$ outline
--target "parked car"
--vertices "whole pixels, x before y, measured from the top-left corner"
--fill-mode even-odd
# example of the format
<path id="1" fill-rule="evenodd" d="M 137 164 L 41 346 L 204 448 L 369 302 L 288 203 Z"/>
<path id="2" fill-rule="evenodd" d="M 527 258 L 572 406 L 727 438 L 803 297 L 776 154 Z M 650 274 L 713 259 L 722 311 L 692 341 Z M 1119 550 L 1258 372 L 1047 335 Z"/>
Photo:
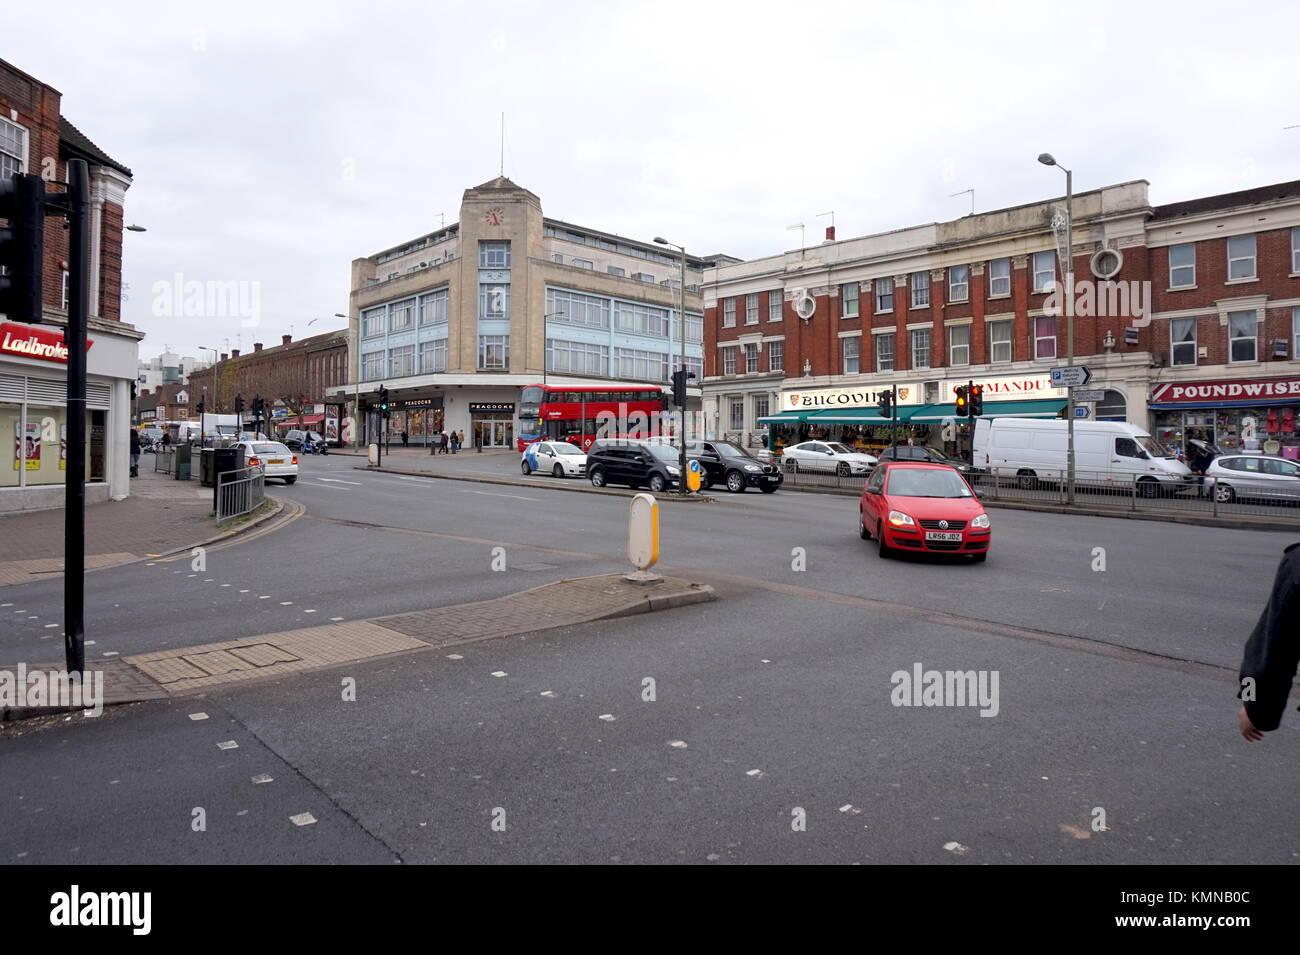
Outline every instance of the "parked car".
<path id="1" fill-rule="evenodd" d="M 1124 483 L 1137 482 L 1137 492 L 1146 498 L 1197 486 L 1191 470 L 1141 428 L 1128 422 L 1104 421 L 1076 421 L 1074 431 L 1076 477 L 1080 480 Z M 1022 488 L 1034 489 L 1041 480 L 1060 481 L 1067 471 L 1067 421 L 1059 419 L 990 418 L 977 418 L 973 446 L 973 465 L 984 470 L 1014 475 Z"/>
<path id="2" fill-rule="evenodd" d="M 725 486 L 730 493 L 742 493 L 749 487 L 756 487 L 765 493 L 773 493 L 783 484 L 783 475 L 775 465 L 762 462 L 741 447 L 731 442 L 691 440 L 687 442 L 686 450 L 689 457 L 699 462 L 703 471 L 701 489 L 706 489 L 714 484 Z"/>
<path id="3" fill-rule="evenodd" d="M 1229 454 L 1216 457 L 1206 469 L 1204 493 L 1213 495 L 1217 503 L 1230 503 L 1238 499 L 1276 500 L 1300 504 L 1300 463 L 1279 457 L 1256 454 Z"/>
<path id="4" fill-rule="evenodd" d="M 676 485 L 680 477 L 678 465 L 679 452 L 668 444 L 611 439 L 595 441 L 587 455 L 587 475 L 593 486 L 598 487 L 614 484 L 622 484 L 631 487 L 647 486 L 652 493 L 659 493 Z"/>
<path id="5" fill-rule="evenodd" d="M 868 473 L 877 465 L 877 458 L 869 454 L 855 451 L 838 442 L 813 440 L 787 447 L 782 455 L 786 469 L 794 472 L 805 471 L 834 472 L 841 476 Z"/>
<path id="6" fill-rule="evenodd" d="M 922 446 L 896 445 L 885 449 L 878 457 L 878 462 L 897 461 L 916 461 L 946 465 L 955 469 L 969 480 L 974 480 L 976 470 L 969 463 L 946 455 L 933 448 Z"/>
<path id="7" fill-rule="evenodd" d="M 910 462 L 885 462 L 875 469 L 865 485 L 860 500 L 859 536 L 863 539 L 876 539 L 879 557 L 886 558 L 903 551 L 930 553 L 968 554 L 977 562 L 986 561 L 991 539 L 990 520 L 976 492 L 962 475 L 944 464 Z"/>
<path id="8" fill-rule="evenodd" d="M 521 471 L 525 476 L 535 471 L 550 474 L 558 478 L 570 476 L 584 476 L 587 471 L 587 456 L 574 445 L 564 441 L 553 441 L 548 440 L 531 443 L 525 450 L 521 459 Z"/>
<path id="9" fill-rule="evenodd" d="M 284 443 L 272 442 L 240 441 L 237 445 L 244 450 L 245 465 L 251 467 L 261 467 L 265 476 L 279 478 L 289 485 L 295 483 L 298 475 L 298 457 Z"/>
<path id="10" fill-rule="evenodd" d="M 301 451 L 304 441 L 310 439 L 313 444 L 319 445 L 324 442 L 323 437 L 317 432 L 299 429 L 291 429 L 286 432 L 282 442 L 293 451 Z"/>

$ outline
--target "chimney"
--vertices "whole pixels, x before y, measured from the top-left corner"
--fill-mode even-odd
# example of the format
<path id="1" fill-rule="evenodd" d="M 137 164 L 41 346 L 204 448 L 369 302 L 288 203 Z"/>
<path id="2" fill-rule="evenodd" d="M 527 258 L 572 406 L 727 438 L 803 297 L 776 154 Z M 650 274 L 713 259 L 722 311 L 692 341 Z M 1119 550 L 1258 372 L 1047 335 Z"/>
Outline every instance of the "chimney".
<path id="1" fill-rule="evenodd" d="M 227 353 L 221 353 L 220 355 L 220 359 L 221 361 L 225 361 L 229 358 L 228 357 Z"/>
<path id="2" fill-rule="evenodd" d="M 263 343 L 254 343 L 254 353 L 262 351 L 263 347 Z"/>
<path id="3" fill-rule="evenodd" d="M 835 232 L 835 226 L 831 225 L 826 228 L 826 241 L 834 241 L 836 237 Z"/>
<path id="4" fill-rule="evenodd" d="M 290 344 L 291 340 L 291 334 L 286 334 L 282 336 L 282 345 L 286 345 Z"/>
<path id="5" fill-rule="evenodd" d="M 238 358 L 240 354 L 240 350 L 234 348 L 231 352 L 231 359 Z"/>

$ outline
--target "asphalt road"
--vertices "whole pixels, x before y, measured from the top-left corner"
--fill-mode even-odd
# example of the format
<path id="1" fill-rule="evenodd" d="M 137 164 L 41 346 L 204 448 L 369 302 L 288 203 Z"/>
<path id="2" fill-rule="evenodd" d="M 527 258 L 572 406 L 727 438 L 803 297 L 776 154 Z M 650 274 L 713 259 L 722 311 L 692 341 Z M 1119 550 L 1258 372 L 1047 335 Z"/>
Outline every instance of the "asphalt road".
<path id="1" fill-rule="evenodd" d="M 455 660 L 435 651 L 220 692 L 202 701 L 133 707 L 96 722 L 78 719 L 1 741 L 0 803 L 12 821 L 0 835 L 0 857 L 10 861 L 570 861 L 1295 862 L 1300 828 L 1292 813 L 1300 753 L 1296 713 L 1263 743 L 1248 747 L 1236 734 L 1233 675 L 1288 535 L 994 509 L 992 555 L 984 565 L 910 557 L 884 562 L 857 535 L 854 499 L 782 492 L 721 497 L 716 504 L 661 506 L 662 569 L 713 582 L 722 600 L 647 617 L 470 645 Z M 358 458 L 307 458 L 299 484 L 272 492 L 299 499 L 308 513 L 277 532 L 210 552 L 200 573 L 186 561 L 131 565 L 87 576 L 89 656 L 185 645 L 486 598 L 556 579 L 622 568 L 627 499 L 549 490 L 550 477 L 522 489 L 354 471 Z M 57 659 L 58 585 L 51 581 L 1 589 L 0 661 Z M 922 667 L 999 673 L 998 715 L 986 719 L 973 707 L 894 707 L 891 674 Z M 93 792 L 112 824 L 64 833 L 44 813 L 73 809 Z M 497 474 L 514 456 L 463 456 Z M 189 828 L 194 806 L 211 806 L 205 834 Z M 357 678 L 358 701 L 341 700 L 341 677 Z M 505 547 L 507 570 L 490 570 L 495 546 Z M 1090 829 L 1095 808 L 1105 809 L 1107 831 Z M 307 810 L 318 821 L 298 827 L 288 817 Z M 790 826 L 797 808 L 806 811 L 806 832 Z M 645 679 L 655 680 L 655 701 L 642 700 Z M 240 747 L 219 751 L 210 730 Z"/>

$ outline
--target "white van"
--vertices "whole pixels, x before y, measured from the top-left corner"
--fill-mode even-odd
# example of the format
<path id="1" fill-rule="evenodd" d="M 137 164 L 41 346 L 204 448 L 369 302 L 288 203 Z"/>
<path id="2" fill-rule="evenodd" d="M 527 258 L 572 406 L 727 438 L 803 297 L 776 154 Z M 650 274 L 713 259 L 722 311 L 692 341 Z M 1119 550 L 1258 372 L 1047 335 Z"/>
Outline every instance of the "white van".
<path id="1" fill-rule="evenodd" d="M 1075 469 L 1077 482 L 1138 483 L 1138 491 L 1147 497 L 1172 488 L 1192 485 L 1195 479 L 1189 469 L 1138 426 L 1125 422 L 1080 420 L 1075 423 Z M 1068 470 L 1068 422 L 1060 419 L 992 418 L 977 418 L 973 447 L 973 466 L 1006 475 L 1015 475 L 1022 488 L 1035 488 L 1040 481 L 1060 481 Z"/>

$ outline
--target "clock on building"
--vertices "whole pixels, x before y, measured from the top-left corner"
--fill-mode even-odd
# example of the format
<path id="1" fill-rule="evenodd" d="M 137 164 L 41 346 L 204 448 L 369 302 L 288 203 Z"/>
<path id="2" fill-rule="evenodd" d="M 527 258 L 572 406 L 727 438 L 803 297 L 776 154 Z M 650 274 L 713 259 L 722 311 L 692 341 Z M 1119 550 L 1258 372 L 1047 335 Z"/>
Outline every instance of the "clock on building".
<path id="1" fill-rule="evenodd" d="M 485 222 L 490 225 L 501 225 L 504 220 L 504 214 L 500 208 L 491 208 L 485 214 Z"/>

